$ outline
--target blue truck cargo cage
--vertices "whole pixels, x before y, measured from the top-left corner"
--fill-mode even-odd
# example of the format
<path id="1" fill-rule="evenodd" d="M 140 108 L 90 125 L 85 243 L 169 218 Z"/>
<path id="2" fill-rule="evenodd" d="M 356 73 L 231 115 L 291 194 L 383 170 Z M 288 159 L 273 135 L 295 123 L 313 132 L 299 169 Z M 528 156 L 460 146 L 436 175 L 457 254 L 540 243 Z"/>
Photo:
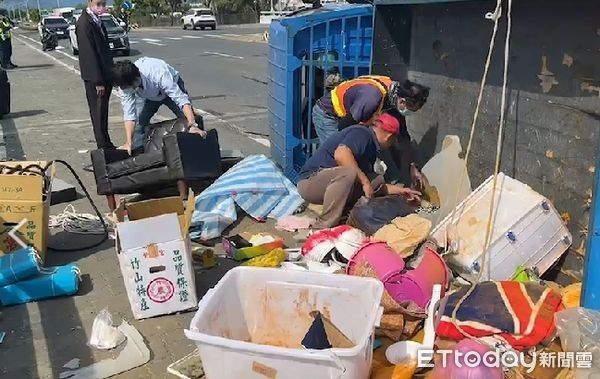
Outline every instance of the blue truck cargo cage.
<path id="1" fill-rule="evenodd" d="M 296 182 L 301 167 L 317 146 L 316 134 L 312 122 L 312 108 L 316 101 L 337 82 L 369 74 L 371 61 L 373 26 L 373 7 L 369 5 L 339 5 L 331 4 L 321 8 L 303 10 L 271 23 L 269 34 L 268 71 L 268 103 L 271 150 L 272 157 L 291 181 Z"/>

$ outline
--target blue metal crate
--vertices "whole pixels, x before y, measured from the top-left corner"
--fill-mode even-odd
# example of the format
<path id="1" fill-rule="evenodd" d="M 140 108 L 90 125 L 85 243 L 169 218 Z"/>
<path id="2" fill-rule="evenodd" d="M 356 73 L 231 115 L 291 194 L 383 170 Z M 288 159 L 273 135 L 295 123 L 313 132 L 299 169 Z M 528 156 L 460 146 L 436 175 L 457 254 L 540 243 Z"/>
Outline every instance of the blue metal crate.
<path id="1" fill-rule="evenodd" d="M 325 90 L 325 78 L 330 74 L 339 74 L 342 79 L 349 79 L 370 73 L 373 26 L 373 9 L 371 5 L 328 5 L 322 8 L 306 10 L 272 22 L 269 34 L 268 75 L 268 103 L 271 149 L 272 158 L 278 164 L 289 179 L 296 183 L 299 171 L 306 160 L 315 149 L 317 141 L 312 124 L 312 107 Z"/>

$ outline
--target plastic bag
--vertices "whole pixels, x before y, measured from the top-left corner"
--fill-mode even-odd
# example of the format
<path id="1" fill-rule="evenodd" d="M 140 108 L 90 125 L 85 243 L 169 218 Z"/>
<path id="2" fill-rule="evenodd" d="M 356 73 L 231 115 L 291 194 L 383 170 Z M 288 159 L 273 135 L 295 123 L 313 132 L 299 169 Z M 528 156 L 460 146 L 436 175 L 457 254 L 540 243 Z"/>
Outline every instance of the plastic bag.
<path id="1" fill-rule="evenodd" d="M 371 199 L 361 198 L 352 209 L 348 218 L 348 225 L 352 226 L 361 230 L 367 234 L 372 235 L 383 226 L 389 223 L 394 219 L 398 217 L 403 217 L 416 211 L 417 207 L 406 203 L 403 197 L 395 195 L 390 195 Z"/>
<path id="2" fill-rule="evenodd" d="M 600 377 L 600 312 L 580 307 L 563 310 L 555 314 L 555 323 L 560 339 L 563 351 L 582 353 L 591 353 L 592 357 L 589 361 L 592 368 L 583 369 L 580 364 L 576 370 L 575 378 L 595 378 Z"/>
<path id="3" fill-rule="evenodd" d="M 120 330 L 113 326 L 112 316 L 111 315 L 106 308 L 103 308 L 94 319 L 89 345 L 102 350 L 109 350 L 114 348 L 124 342 L 126 337 Z"/>

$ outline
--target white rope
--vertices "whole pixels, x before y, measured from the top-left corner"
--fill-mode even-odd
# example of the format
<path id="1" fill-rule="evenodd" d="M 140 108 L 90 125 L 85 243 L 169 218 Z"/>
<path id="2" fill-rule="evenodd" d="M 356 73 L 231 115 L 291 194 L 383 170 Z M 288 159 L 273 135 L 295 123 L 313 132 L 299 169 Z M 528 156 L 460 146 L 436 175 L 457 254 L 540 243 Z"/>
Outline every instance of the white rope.
<path id="1" fill-rule="evenodd" d="M 491 200 L 486 229 L 486 235 L 483 252 L 481 258 L 483 265 L 482 269 L 478 275 L 477 282 L 480 282 L 485 270 L 489 281 L 490 277 L 491 259 L 487 261 L 487 255 L 490 243 L 494 220 L 493 214 L 497 184 L 497 177 L 500 169 L 502 140 L 503 132 L 505 124 L 506 95 L 509 59 L 510 55 L 510 39 L 512 23 L 511 12 L 512 14 L 512 0 L 508 0 L 507 23 L 507 30 L 505 42 L 503 80 L 500 121 L 499 123 L 493 183 Z M 465 336 L 472 339 L 477 339 L 464 330 L 458 323 L 456 319 L 458 310 L 467 298 L 472 294 L 477 284 L 473 283 L 466 293 L 457 302 L 452 313 L 452 322 L 459 332 Z M 497 10 L 499 9 L 502 0 L 497 0 Z M 495 20 L 496 27 L 499 18 L 498 16 Z"/>
<path id="2" fill-rule="evenodd" d="M 512 0 L 508 0 L 507 25 L 507 29 L 505 43 L 503 82 L 501 104 L 501 110 L 496 150 L 496 154 L 492 192 L 492 196 L 490 204 L 484 248 L 482 256 L 482 262 L 486 264 L 486 258 L 491 242 L 494 220 L 494 205 L 496 196 L 497 182 L 498 175 L 500 170 L 503 135 L 505 124 L 507 82 L 510 53 L 510 40 L 512 21 Z M 491 259 L 487 259 L 487 279 L 490 280 L 491 270 Z M 484 273 L 482 269 L 480 276 Z"/>
<path id="3" fill-rule="evenodd" d="M 489 11 L 485 16 L 486 19 L 494 20 L 494 24 L 487 55 L 479 91 L 477 102 L 472 121 L 470 133 L 464 159 L 465 163 L 465 170 L 460 177 L 459 185 L 457 188 L 455 199 L 455 204 L 458 204 L 460 192 L 460 190 L 463 186 L 465 178 L 467 175 L 467 166 L 472 148 L 476 128 L 483 96 L 484 90 L 487 80 L 489 69 L 491 64 L 491 60 L 495 46 L 495 41 L 497 33 L 499 21 L 502 11 L 502 0 L 497 0 L 496 8 L 493 13 Z M 450 219 L 449 226 L 454 225 L 458 206 L 453 211 Z M 446 232 L 446 238 L 445 245 L 447 245 L 448 236 Z M 456 224 L 459 222 L 456 219 Z"/>
<path id="4" fill-rule="evenodd" d="M 100 235 L 104 234 L 104 228 L 99 218 L 94 215 L 86 213 L 77 213 L 73 205 L 69 204 L 65 208 L 62 213 L 50 216 L 49 227 L 54 228 L 60 227 L 66 232 L 78 234 L 89 234 Z M 106 225 L 112 230 L 112 222 L 105 218 Z"/>

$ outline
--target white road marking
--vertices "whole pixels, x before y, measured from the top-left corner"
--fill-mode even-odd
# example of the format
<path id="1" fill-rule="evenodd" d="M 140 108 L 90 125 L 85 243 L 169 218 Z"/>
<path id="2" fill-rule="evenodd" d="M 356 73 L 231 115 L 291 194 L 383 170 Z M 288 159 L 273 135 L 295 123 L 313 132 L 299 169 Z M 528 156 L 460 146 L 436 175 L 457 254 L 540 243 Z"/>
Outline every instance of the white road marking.
<path id="1" fill-rule="evenodd" d="M 148 42 L 160 42 L 160 40 L 148 38 L 142 38 L 143 41 Z"/>
<path id="2" fill-rule="evenodd" d="M 41 45 L 41 43 L 29 37 L 20 35 L 21 36 L 17 37 L 23 43 L 30 48 L 45 56 L 50 59 L 54 61 L 60 65 L 77 74 L 80 75 L 80 71 L 76 67 L 69 65 L 66 63 L 46 52 L 40 50 L 29 43 L 21 39 L 22 38 L 28 39 L 29 40 L 40 45 Z"/>
<path id="3" fill-rule="evenodd" d="M 72 60 L 77 61 L 78 61 L 78 58 L 71 55 L 70 54 L 63 51 L 58 51 L 60 50 L 64 50 L 65 48 L 59 45 L 55 51 Z M 19 37 L 25 38 L 31 41 L 32 42 L 37 44 L 41 46 L 42 45 L 41 42 L 38 41 L 29 37 L 22 35 Z"/>
<path id="4" fill-rule="evenodd" d="M 130 44 L 136 44 L 140 42 L 136 40 L 130 40 Z"/>
<path id="5" fill-rule="evenodd" d="M 182 38 L 178 37 L 166 37 L 167 39 L 172 40 L 182 40 Z"/>
<path id="6" fill-rule="evenodd" d="M 257 137 L 249 133 L 243 128 L 236 125 L 229 121 L 225 120 L 203 110 L 198 108 L 194 108 L 195 112 L 201 114 L 205 120 L 214 120 L 224 124 L 228 126 L 232 129 L 244 136 L 266 147 L 270 148 L 271 145 L 269 140 L 261 137 Z"/>
<path id="7" fill-rule="evenodd" d="M 223 39 L 226 38 L 222 36 L 224 35 L 209 34 L 205 34 L 205 36 L 215 38 L 219 38 Z"/>
<path id="8" fill-rule="evenodd" d="M 33 50 L 45 56 L 55 62 L 64 67 L 68 70 L 73 72 L 81 76 L 81 73 L 79 69 L 64 62 L 50 54 L 46 52 L 41 51 L 22 39 L 21 38 L 27 39 L 41 46 L 40 42 L 26 36 L 21 35 L 17 38 L 24 44 Z M 116 88 L 113 88 L 112 93 L 115 97 L 121 98 L 122 96 Z M 79 60 L 78 59 L 67 54 L 61 51 L 57 51 L 57 53 L 61 53 L 66 56 L 75 60 Z"/>
<path id="9" fill-rule="evenodd" d="M 229 58 L 233 58 L 243 60 L 244 58 L 245 57 L 231 55 L 223 53 L 216 52 L 204 51 L 204 54 L 213 55 Z"/>
<path id="10" fill-rule="evenodd" d="M 147 42 L 145 43 L 157 46 L 165 46 L 165 44 L 154 42 Z"/>
<path id="11" fill-rule="evenodd" d="M 220 35 L 225 36 L 241 37 L 243 35 L 237 34 L 228 33 L 224 33 Z"/>
<path id="12" fill-rule="evenodd" d="M 193 39 L 201 39 L 205 37 L 200 36 L 184 35 L 183 34 L 182 38 Z"/>
<path id="13" fill-rule="evenodd" d="M 234 124 L 216 116 L 213 114 L 195 107 L 195 111 L 203 116 L 205 120 L 215 120 L 226 125 L 246 137 L 266 147 L 270 148 L 270 141 L 264 138 L 254 136 L 250 134 L 244 129 Z M 27 39 L 41 46 L 41 43 L 27 36 L 19 35 L 17 39 L 33 50 L 43 55 L 62 66 L 68 70 L 77 74 L 80 75 L 80 71 L 75 67 L 71 66 L 48 53 L 40 50 L 22 39 L 23 38 Z M 112 94 L 120 98 L 121 96 L 118 90 L 113 89 Z"/>

